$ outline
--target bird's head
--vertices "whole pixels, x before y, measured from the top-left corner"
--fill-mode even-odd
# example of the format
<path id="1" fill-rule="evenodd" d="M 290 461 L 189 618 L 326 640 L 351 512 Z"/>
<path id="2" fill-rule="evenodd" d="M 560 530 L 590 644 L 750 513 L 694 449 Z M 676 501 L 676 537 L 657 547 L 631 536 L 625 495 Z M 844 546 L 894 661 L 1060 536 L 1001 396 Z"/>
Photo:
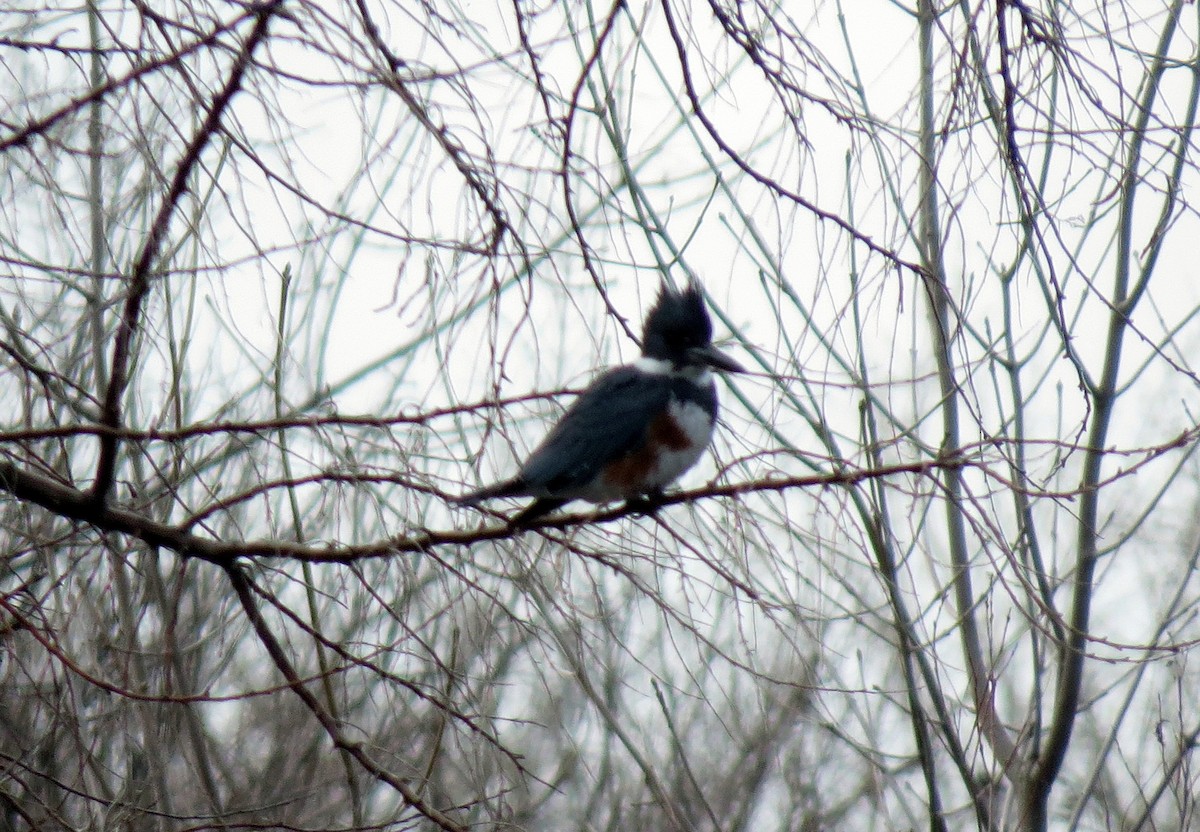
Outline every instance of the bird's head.
<path id="1" fill-rule="evenodd" d="M 646 317 L 643 333 L 643 357 L 669 363 L 676 369 L 707 367 L 727 372 L 746 372 L 741 365 L 712 345 L 712 324 L 698 286 L 692 283 L 679 293 L 664 284 L 654 305 Z"/>

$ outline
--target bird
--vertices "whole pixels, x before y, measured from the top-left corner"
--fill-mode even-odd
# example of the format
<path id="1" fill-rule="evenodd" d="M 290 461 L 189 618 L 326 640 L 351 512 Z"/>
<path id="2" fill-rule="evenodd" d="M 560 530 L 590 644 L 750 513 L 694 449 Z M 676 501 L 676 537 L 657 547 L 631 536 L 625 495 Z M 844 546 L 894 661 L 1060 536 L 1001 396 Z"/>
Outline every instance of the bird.
<path id="1" fill-rule="evenodd" d="M 719 409 L 713 372 L 744 373 L 746 368 L 711 344 L 713 328 L 699 285 L 693 281 L 677 291 L 664 282 L 643 324 L 642 353 L 635 362 L 605 370 L 580 394 L 523 463 L 515 476 L 457 497 L 454 502 L 469 507 L 494 498 L 533 497 L 534 501 L 507 522 L 513 527 L 524 526 L 576 499 L 599 504 L 624 500 L 632 507 L 652 512 L 666 488 L 699 460 L 712 438 Z"/>

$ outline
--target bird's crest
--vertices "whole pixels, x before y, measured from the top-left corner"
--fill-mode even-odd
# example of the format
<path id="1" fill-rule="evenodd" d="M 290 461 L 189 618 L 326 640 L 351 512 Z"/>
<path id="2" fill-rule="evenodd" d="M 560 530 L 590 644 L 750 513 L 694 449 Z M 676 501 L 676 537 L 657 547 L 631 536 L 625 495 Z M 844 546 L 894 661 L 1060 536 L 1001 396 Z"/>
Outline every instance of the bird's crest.
<path id="1" fill-rule="evenodd" d="M 694 283 L 690 283 L 681 291 L 675 291 L 664 282 L 654 305 L 646 316 L 643 332 L 643 353 L 652 358 L 676 360 L 689 349 L 709 345 L 712 337 L 712 324 L 699 287 Z"/>

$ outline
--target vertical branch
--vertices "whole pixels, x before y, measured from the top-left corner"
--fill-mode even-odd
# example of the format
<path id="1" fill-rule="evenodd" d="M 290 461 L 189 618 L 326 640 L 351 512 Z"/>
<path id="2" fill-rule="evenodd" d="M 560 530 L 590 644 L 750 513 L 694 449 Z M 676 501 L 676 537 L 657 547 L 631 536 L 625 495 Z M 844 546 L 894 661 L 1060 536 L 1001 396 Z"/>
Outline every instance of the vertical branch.
<path id="1" fill-rule="evenodd" d="M 88 116 L 88 163 L 89 167 L 88 190 L 92 279 L 92 294 L 89 300 L 91 314 L 89 318 L 92 340 L 92 361 L 94 382 L 98 390 L 102 385 L 106 370 L 103 360 L 103 311 L 104 305 L 102 273 L 108 261 L 108 249 L 105 232 L 105 215 L 103 195 L 104 149 L 102 98 L 97 97 L 90 102 Z M 99 11 L 94 0 L 89 0 L 87 7 L 89 37 L 92 47 L 89 82 L 92 90 L 100 90 L 104 80 L 104 60 L 101 46 Z"/>
<path id="2" fill-rule="evenodd" d="M 923 281 L 931 308 L 931 323 L 940 392 L 943 433 L 940 455 L 947 459 L 960 453 L 961 439 L 958 407 L 959 385 L 955 372 L 952 351 L 952 329 L 957 327 L 952 310 L 942 254 L 942 243 L 938 222 L 939 215 L 933 92 L 934 63 L 932 41 L 937 12 L 931 0 L 920 0 L 918 7 L 920 66 L 920 160 L 918 224 L 918 237 L 924 266 Z M 1007 768 L 1017 762 L 1015 744 L 996 715 L 989 669 L 984 657 L 977 620 L 962 505 L 963 486 L 961 466 L 944 466 L 941 473 L 946 494 L 946 520 L 953 574 L 952 582 L 962 641 L 979 731 L 1002 766 Z"/>
<path id="3" fill-rule="evenodd" d="M 134 338 L 141 322 L 142 306 L 150 288 L 151 276 L 176 209 L 204 149 L 219 130 L 222 117 L 233 97 L 240 88 L 253 53 L 266 38 L 269 21 L 281 4 L 281 0 L 270 0 L 252 8 L 248 15 L 255 17 L 256 23 L 234 63 L 227 82 L 214 98 L 199 128 L 185 149 L 161 205 L 151 221 L 148 234 L 133 266 L 126 299 L 117 326 L 100 418 L 102 425 L 115 431 L 122 422 L 122 399 L 128 383 L 130 358 Z M 99 454 L 91 497 L 100 504 L 106 501 L 114 480 L 119 449 L 119 441 L 115 432 L 102 434 L 99 441 Z"/>
<path id="4" fill-rule="evenodd" d="M 1141 183 L 1139 173 L 1143 144 L 1165 67 L 1167 53 L 1180 17 L 1184 0 L 1175 0 L 1168 14 L 1146 80 L 1143 97 L 1138 102 L 1124 169 L 1117 234 L 1116 274 L 1111 298 L 1103 368 L 1099 379 L 1088 388 L 1093 407 L 1079 491 L 1075 568 L 1073 577 L 1068 639 L 1060 651 L 1057 689 L 1045 751 L 1031 775 L 1023 809 L 1025 822 L 1034 830 L 1045 829 L 1049 796 L 1065 757 L 1073 733 L 1082 686 L 1085 656 L 1089 634 L 1093 578 L 1098 556 L 1098 513 L 1101 479 L 1109 428 L 1117 396 L 1124 337 L 1132 322 L 1131 316 L 1145 282 L 1135 285 L 1135 292 L 1130 292 L 1135 254 L 1132 238 L 1135 200 Z"/>
<path id="5" fill-rule="evenodd" d="M 287 329 L 289 293 L 292 277 L 291 266 L 287 264 L 281 276 L 280 298 L 276 334 L 277 338 L 272 381 L 275 419 L 282 420 L 286 413 L 284 394 L 284 364 L 286 360 Z M 332 681 L 333 671 L 326 651 L 320 639 L 313 639 L 327 709 L 334 718 L 340 720 L 339 705 Z M 355 828 L 363 826 L 361 791 L 352 759 L 343 749 L 341 756 L 346 775 L 347 788 L 350 795 L 351 811 Z M 311 563 L 301 564 L 310 623 L 314 633 L 322 629 L 314 572 Z M 305 540 L 301 509 L 295 487 L 286 488 L 291 516 L 293 536 L 298 543 Z M 294 482 L 286 427 L 277 430 L 277 441 L 280 452 L 280 463 L 286 482 Z"/>
<path id="6" fill-rule="evenodd" d="M 877 509 L 872 517 L 864 514 L 864 525 L 888 594 L 904 679 L 909 719 L 928 797 L 931 832 L 947 832 L 942 799 L 937 776 L 936 755 L 930 728 L 930 720 L 920 697 L 922 682 L 918 677 L 916 665 L 922 664 L 922 657 L 901 588 L 893 541 L 888 524 L 889 509 L 886 488 L 878 482 L 871 484 L 873 501 Z M 860 416 L 863 441 L 873 466 L 883 467 L 876 408 L 870 397 L 871 371 L 867 361 L 867 349 L 862 336 L 863 326 L 857 253 L 850 249 L 851 310 L 853 317 L 859 379 L 863 393 Z M 856 210 L 847 157 L 846 191 L 850 218 L 854 221 Z M 927 689 L 929 697 L 943 705 L 939 687 L 932 683 Z M 976 806 L 982 825 L 986 826 L 986 809 L 980 804 Z M 952 731 L 946 733 L 946 741 L 955 750 L 956 733 Z M 956 753 L 956 762 L 962 757 Z"/>

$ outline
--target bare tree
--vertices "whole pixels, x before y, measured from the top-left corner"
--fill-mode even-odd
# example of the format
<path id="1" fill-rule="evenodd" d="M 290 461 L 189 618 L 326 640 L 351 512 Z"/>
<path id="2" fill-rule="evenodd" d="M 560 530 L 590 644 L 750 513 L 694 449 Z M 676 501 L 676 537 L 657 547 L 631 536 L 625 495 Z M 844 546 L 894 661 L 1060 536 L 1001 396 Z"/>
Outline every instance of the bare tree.
<path id="1" fill-rule="evenodd" d="M 1197 824 L 1198 487 L 1196 213 L 1200 11 L 1191 3 L 653 3 L 95 3 L 21 6 L 0 11 L 0 327 L 0 829 L 918 829 L 1190 829 Z M 636 355 L 640 318 L 662 281 L 701 280 L 725 338 L 754 373 L 727 386 L 713 455 L 650 517 L 621 506 L 573 507 L 518 533 L 497 512 L 457 509 L 446 499 L 511 470 L 595 367 Z"/>

